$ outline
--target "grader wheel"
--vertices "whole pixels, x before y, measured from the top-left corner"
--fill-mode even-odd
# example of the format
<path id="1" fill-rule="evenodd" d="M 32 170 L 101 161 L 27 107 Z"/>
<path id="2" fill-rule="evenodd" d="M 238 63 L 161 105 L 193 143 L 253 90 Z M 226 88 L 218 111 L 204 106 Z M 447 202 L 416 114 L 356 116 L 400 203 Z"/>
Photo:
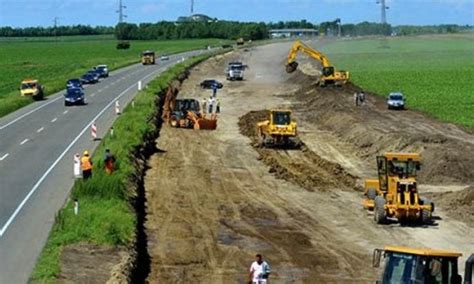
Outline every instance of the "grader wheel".
<path id="1" fill-rule="evenodd" d="M 381 224 L 385 223 L 386 219 L 385 203 L 385 199 L 381 196 L 376 196 L 375 199 L 374 218 L 374 219 L 377 224 Z"/>

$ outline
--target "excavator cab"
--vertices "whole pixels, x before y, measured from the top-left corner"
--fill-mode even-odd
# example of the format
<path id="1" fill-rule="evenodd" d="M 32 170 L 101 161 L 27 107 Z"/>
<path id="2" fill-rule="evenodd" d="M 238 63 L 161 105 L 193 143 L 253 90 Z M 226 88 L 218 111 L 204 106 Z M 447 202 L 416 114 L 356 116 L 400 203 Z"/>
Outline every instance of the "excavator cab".
<path id="1" fill-rule="evenodd" d="M 323 67 L 322 72 L 323 76 L 333 76 L 335 72 L 335 68 L 333 66 L 329 66 L 327 67 Z"/>
<path id="2" fill-rule="evenodd" d="M 382 256 L 384 260 L 383 269 L 380 280 L 376 282 L 381 284 L 398 283 L 443 284 L 462 284 L 462 278 L 458 270 L 458 258 L 463 254 L 455 252 L 441 250 L 423 249 L 416 249 L 404 247 L 392 246 L 385 246 L 385 249 L 375 249 L 373 255 L 373 267 L 380 267 Z M 473 254 L 466 263 L 464 283 L 472 283 L 472 264 Z"/>

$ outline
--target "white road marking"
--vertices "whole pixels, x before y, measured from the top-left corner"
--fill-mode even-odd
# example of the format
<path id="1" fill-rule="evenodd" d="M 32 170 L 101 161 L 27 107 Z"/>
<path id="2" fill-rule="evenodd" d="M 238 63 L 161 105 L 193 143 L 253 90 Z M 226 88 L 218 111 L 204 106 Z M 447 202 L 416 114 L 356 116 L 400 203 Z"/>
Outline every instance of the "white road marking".
<path id="1" fill-rule="evenodd" d="M 66 110 L 62 113 L 65 114 L 69 113 L 68 112 L 68 110 Z"/>
<path id="2" fill-rule="evenodd" d="M 58 96 L 58 97 L 49 102 L 38 107 L 20 116 L 15 119 L 4 125 L 0 126 L 0 130 L 2 130 L 7 127 L 18 121 L 27 116 L 35 112 L 52 103 L 62 98 L 62 96 Z"/>
<path id="3" fill-rule="evenodd" d="M 2 227 L 0 230 L 0 237 L 2 237 L 8 228 L 25 205 L 31 197 L 50 173 L 56 166 L 66 154 L 74 145 L 86 131 L 89 131 L 92 124 L 109 108 L 121 97 L 127 92 L 132 89 L 136 87 L 138 83 L 134 83 L 122 92 L 116 97 L 99 112 L 83 129 L 66 148 L 60 155 L 46 171 L 35 184 L 22 201 L 17 207 L 13 213 Z M 141 79 L 143 81 L 148 78 L 155 75 L 160 72 L 164 70 L 160 68 L 155 71 L 149 74 Z"/>
<path id="4" fill-rule="evenodd" d="M 95 96 L 95 93 L 94 93 L 89 96 L 93 97 Z"/>
<path id="5" fill-rule="evenodd" d="M 25 139 L 19 144 L 22 145 L 29 141 L 29 139 Z"/>
<path id="6" fill-rule="evenodd" d="M 38 133 L 39 133 L 44 130 L 44 127 L 42 127 L 38 129 L 37 132 Z"/>
<path id="7" fill-rule="evenodd" d="M 9 156 L 9 153 L 6 153 L 6 154 L 1 157 L 0 156 L 0 161 L 2 161 Z"/>
<path id="8" fill-rule="evenodd" d="M 56 121 L 57 121 L 57 117 L 56 117 L 50 121 L 53 123 Z"/>

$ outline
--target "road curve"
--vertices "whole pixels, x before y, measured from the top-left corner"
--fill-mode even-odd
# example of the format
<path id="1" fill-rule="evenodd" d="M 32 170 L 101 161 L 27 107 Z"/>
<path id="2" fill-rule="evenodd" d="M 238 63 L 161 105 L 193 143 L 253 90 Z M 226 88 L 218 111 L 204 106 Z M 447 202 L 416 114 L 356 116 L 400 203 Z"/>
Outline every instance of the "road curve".
<path id="1" fill-rule="evenodd" d="M 56 213 L 65 203 L 73 184 L 73 155 L 86 150 L 94 150 L 100 142 L 91 140 L 90 125 L 95 122 L 98 128 L 98 138 L 105 135 L 117 117 L 114 110 L 115 103 L 118 99 L 121 107 L 126 106 L 137 93 L 139 80 L 144 85 L 168 68 L 184 58 L 199 54 L 205 51 L 193 51 L 171 56 L 169 61 L 160 62 L 152 66 L 132 65 L 110 73 L 110 77 L 85 88 L 87 106 L 64 107 L 63 98 L 64 91 L 59 92 L 40 102 L 36 102 L 0 119 L 0 283 L 26 283 L 49 234 Z"/>

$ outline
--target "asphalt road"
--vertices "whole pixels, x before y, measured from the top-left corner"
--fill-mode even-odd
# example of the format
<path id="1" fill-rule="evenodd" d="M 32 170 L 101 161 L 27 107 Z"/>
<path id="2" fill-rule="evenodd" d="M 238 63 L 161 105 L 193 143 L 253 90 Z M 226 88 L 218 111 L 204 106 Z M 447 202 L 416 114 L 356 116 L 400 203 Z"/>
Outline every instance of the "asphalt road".
<path id="1" fill-rule="evenodd" d="M 139 80 L 145 85 L 167 68 L 182 59 L 204 51 L 195 51 L 171 56 L 169 61 L 160 62 L 152 66 L 133 65 L 110 73 L 109 77 L 96 84 L 85 88 L 87 105 L 65 107 L 63 97 L 65 91 L 49 96 L 46 100 L 32 104 L 0 119 L 0 283 L 26 283 L 35 264 L 37 258 L 43 247 L 54 221 L 55 214 L 65 203 L 73 184 L 73 157 L 75 153 L 81 153 L 85 150 L 94 150 L 100 142 L 91 140 L 90 127 L 93 122 L 97 124 L 99 138 L 105 135 L 117 117 L 114 110 L 115 101 L 119 100 L 120 107 L 126 106 L 137 93 Z"/>

